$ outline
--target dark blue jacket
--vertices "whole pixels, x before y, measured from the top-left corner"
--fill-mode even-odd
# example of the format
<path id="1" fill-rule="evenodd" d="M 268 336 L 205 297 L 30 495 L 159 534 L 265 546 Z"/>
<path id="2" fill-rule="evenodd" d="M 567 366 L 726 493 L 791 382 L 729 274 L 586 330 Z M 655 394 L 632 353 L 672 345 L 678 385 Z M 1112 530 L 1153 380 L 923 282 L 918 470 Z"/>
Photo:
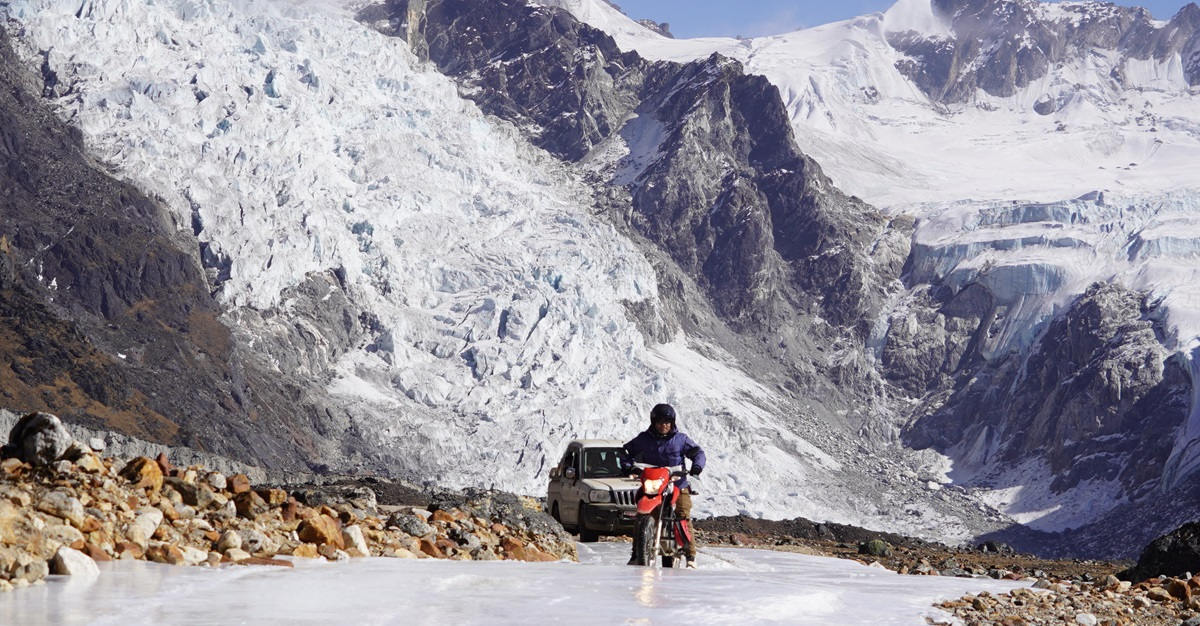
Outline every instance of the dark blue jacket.
<path id="1" fill-rule="evenodd" d="M 652 428 L 638 434 L 635 438 L 623 446 L 630 461 L 660 466 L 681 466 L 685 457 L 692 461 L 692 466 L 703 468 L 706 460 L 703 450 L 689 437 L 675 428 L 664 437 L 653 432 Z M 681 488 L 689 486 L 686 475 L 678 482 Z"/>

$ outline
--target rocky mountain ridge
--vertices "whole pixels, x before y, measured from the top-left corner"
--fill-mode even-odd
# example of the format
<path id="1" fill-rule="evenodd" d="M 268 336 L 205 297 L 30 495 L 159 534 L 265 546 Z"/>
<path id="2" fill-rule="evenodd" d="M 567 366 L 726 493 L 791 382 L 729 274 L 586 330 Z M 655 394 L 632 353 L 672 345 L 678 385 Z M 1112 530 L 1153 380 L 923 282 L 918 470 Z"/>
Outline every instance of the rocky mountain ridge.
<path id="1" fill-rule="evenodd" d="M 973 102 L 977 89 L 996 97 L 1008 97 L 1049 75 L 1053 66 L 1103 51 L 1113 54 L 1112 77 L 1121 83 L 1128 62 L 1154 60 L 1162 63 L 1179 54 L 1183 62 L 1183 73 L 1189 85 L 1200 85 L 1200 7 L 1190 2 L 1165 24 L 1156 24 L 1145 9 L 1098 2 L 1050 4 L 1034 0 L 933 0 L 932 9 L 953 30 L 954 38 L 929 37 L 915 32 L 891 33 L 889 43 L 909 57 L 897 67 L 931 98 L 943 103 Z M 1060 102 L 1046 101 L 1039 104 L 1039 113 L 1052 114 Z"/>
<path id="2" fill-rule="evenodd" d="M 256 460 L 266 467 L 303 467 L 305 429 L 286 425 L 298 414 L 314 415 L 295 401 L 302 393 L 276 381 L 240 346 L 221 318 L 223 309 L 212 297 L 195 248 L 180 237 L 158 201 L 106 174 L 87 153 L 78 129 L 63 123 L 42 101 L 42 95 L 65 87 L 50 69 L 41 76 L 33 75 L 15 55 L 7 32 L 0 32 L 0 131 L 1 185 L 5 199 L 0 205 L 0 288 L 4 293 L 0 348 L 6 367 L 0 369 L 6 404 L 12 408 L 56 410 L 92 426 Z"/>

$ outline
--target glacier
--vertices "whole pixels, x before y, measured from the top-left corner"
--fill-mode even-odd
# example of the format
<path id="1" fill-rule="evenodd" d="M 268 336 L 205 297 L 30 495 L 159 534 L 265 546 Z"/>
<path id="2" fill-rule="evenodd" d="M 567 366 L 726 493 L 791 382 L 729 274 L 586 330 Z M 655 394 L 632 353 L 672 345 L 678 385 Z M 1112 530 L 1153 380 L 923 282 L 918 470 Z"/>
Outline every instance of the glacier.
<path id="1" fill-rule="evenodd" d="M 27 64 L 55 74 L 52 102 L 64 119 L 82 130 L 88 150 L 115 175 L 136 185 L 166 205 L 180 240 L 197 248 L 229 328 L 283 376 L 323 386 L 375 450 L 346 455 L 336 470 L 388 472 L 449 487 L 486 486 L 537 495 L 567 441 L 578 437 L 633 438 L 653 403 L 672 402 L 681 412 L 681 427 L 709 450 L 712 462 L 696 499 L 697 513 L 828 519 L 955 542 L 1002 524 L 957 492 L 934 494 L 920 478 L 921 466 L 898 451 L 871 452 L 844 442 L 822 422 L 817 408 L 791 406 L 775 391 L 728 364 L 720 349 L 680 333 L 665 344 L 648 346 L 626 308 L 660 306 L 655 273 L 643 250 L 590 210 L 592 193 L 576 173 L 522 139 L 517 128 L 485 115 L 459 96 L 453 83 L 416 59 L 404 44 L 355 22 L 352 7 L 337 3 L 297 3 L 268 0 L 177 0 L 149 3 L 132 0 L 15 0 L 2 9 Z M 363 312 L 373 332 L 357 345 L 341 346 L 335 331 L 309 316 L 304 299 L 326 300 L 341 294 Z M 973 513 L 974 522 L 946 510 L 948 501 Z M 303 338 L 303 346 L 282 345 L 289 332 Z"/>

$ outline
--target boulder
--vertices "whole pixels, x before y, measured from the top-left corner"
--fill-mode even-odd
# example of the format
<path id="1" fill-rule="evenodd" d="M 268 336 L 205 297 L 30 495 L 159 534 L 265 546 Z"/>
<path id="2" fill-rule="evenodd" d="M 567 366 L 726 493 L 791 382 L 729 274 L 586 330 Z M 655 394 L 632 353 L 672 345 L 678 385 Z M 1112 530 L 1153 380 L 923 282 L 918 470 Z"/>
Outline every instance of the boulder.
<path id="1" fill-rule="evenodd" d="M 253 519 L 269 510 L 269 506 L 258 493 L 251 491 L 245 491 L 236 494 L 233 499 L 238 516 L 248 519 Z"/>
<path id="2" fill-rule="evenodd" d="M 302 543 L 292 550 L 292 555 L 294 556 L 304 558 L 316 558 L 320 557 L 318 546 L 312 543 Z"/>
<path id="3" fill-rule="evenodd" d="M 342 531 L 342 536 L 344 544 L 348 550 L 353 549 L 357 551 L 357 555 L 351 554 L 355 556 L 370 556 L 371 553 L 360 526 L 354 525 L 346 527 Z"/>
<path id="4" fill-rule="evenodd" d="M 50 573 L 58 575 L 65 575 L 83 578 L 96 578 L 99 574 L 99 570 L 94 560 L 84 553 L 69 547 L 63 546 L 57 550 L 50 564 Z"/>
<path id="5" fill-rule="evenodd" d="M 26 415 L 19 420 L 10 431 L 8 444 L 3 447 L 3 456 L 17 458 L 34 466 L 48 466 L 59 460 L 68 450 L 73 442 L 73 438 L 63 425 L 57 416 L 42 412 L 34 412 Z"/>
<path id="6" fill-rule="evenodd" d="M 238 474 L 228 477 L 227 482 L 227 490 L 234 494 L 238 494 L 247 492 L 251 490 L 251 484 L 249 478 L 244 474 Z"/>
<path id="7" fill-rule="evenodd" d="M 1123 580 L 1138 582 L 1152 577 L 1161 576 L 1183 577 L 1186 573 L 1200 571 L 1200 522 L 1192 522 L 1154 540 L 1143 550 L 1135 566 L 1116 574 Z"/>
<path id="8" fill-rule="evenodd" d="M 82 455 L 75 462 L 76 467 L 85 472 L 102 475 L 107 473 L 107 469 L 103 462 L 102 458 L 97 454 L 93 452 L 87 452 Z"/>
<path id="9" fill-rule="evenodd" d="M 138 511 L 137 515 L 125 530 L 127 539 L 144 550 L 165 517 L 160 509 L 149 507 L 144 507 Z"/>
<path id="10" fill-rule="evenodd" d="M 84 518 L 84 508 L 80 500 L 66 492 L 55 490 L 47 493 L 36 504 L 37 510 L 67 521 L 76 527 L 82 526 Z"/>
<path id="11" fill-rule="evenodd" d="M 6 499 L 0 499 L 0 544 L 16 546 L 21 546 L 30 551 L 40 551 L 44 542 L 42 531 L 33 521 L 28 510 L 19 508 Z"/>
<path id="12" fill-rule="evenodd" d="M 161 489 L 164 481 L 164 476 L 158 463 L 146 457 L 137 457 L 128 462 L 117 475 L 133 483 L 136 488 L 148 488 L 155 491 Z"/>
<path id="13" fill-rule="evenodd" d="M 298 537 L 303 542 L 321 545 L 332 545 L 342 550 L 345 546 L 339 523 L 331 517 L 322 514 L 302 521 L 297 528 Z"/>
<path id="14" fill-rule="evenodd" d="M 180 550 L 182 554 L 184 564 L 189 565 L 198 565 L 207 561 L 208 556 L 208 552 L 191 546 L 180 546 Z"/>
<path id="15" fill-rule="evenodd" d="M 205 479 L 209 486 L 216 490 L 222 490 L 226 489 L 228 484 L 225 476 L 219 472 L 216 471 L 212 471 L 205 475 Z"/>
<path id="16" fill-rule="evenodd" d="M 25 552 L 18 552 L 17 557 L 10 570 L 10 580 L 17 581 L 24 581 L 28 583 L 33 583 L 43 579 L 49 574 L 49 563 L 44 559 L 35 557 Z"/>
<path id="17" fill-rule="evenodd" d="M 49 559 L 60 546 L 72 547 L 80 550 L 85 544 L 85 539 L 81 531 L 69 525 L 63 524 L 51 524 L 42 529 L 46 549 L 38 555 Z"/>
<path id="18" fill-rule="evenodd" d="M 240 533 L 234 530 L 226 530 L 220 537 L 215 548 L 217 552 L 224 553 L 231 549 L 240 549 L 242 545 L 242 539 Z"/>
<path id="19" fill-rule="evenodd" d="M 285 490 L 274 488 L 261 488 L 254 491 L 272 508 L 276 508 L 281 506 L 287 502 L 288 495 Z"/>
<path id="20" fill-rule="evenodd" d="M 859 545 L 859 554 L 886 558 L 892 556 L 892 549 L 885 541 L 878 539 L 874 539 Z"/>
<path id="21" fill-rule="evenodd" d="M 183 503 L 194 507 L 198 510 L 204 510 L 214 502 L 214 493 L 210 487 L 192 482 L 188 482 L 181 478 L 175 477 L 169 477 L 164 479 L 164 483 L 170 486 L 179 493 L 182 499 Z"/>
<path id="22" fill-rule="evenodd" d="M 429 536 L 435 532 L 434 527 L 429 524 L 423 519 L 417 515 L 407 513 L 397 512 L 391 516 L 387 522 L 388 526 L 393 526 L 412 536 L 420 538 Z"/>
<path id="23" fill-rule="evenodd" d="M 242 529 L 238 531 L 241 539 L 240 548 L 252 554 L 263 552 L 271 552 L 276 547 L 266 534 L 258 530 L 252 529 Z"/>
<path id="24" fill-rule="evenodd" d="M 253 556 L 240 548 L 233 548 L 224 553 L 223 561 L 228 562 L 239 562 L 250 558 Z"/>

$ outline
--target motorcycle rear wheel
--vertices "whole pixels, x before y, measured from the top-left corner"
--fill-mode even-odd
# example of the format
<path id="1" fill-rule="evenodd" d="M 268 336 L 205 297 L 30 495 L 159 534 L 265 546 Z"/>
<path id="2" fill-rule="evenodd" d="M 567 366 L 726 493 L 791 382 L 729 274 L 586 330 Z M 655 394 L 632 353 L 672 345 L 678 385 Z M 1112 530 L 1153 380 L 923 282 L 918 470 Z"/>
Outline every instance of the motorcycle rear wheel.
<path id="1" fill-rule="evenodd" d="M 658 535 L 656 525 L 656 519 L 651 515 L 644 515 L 638 521 L 638 526 L 634 537 L 635 545 L 635 564 L 642 566 L 653 565 L 658 554 Z"/>

